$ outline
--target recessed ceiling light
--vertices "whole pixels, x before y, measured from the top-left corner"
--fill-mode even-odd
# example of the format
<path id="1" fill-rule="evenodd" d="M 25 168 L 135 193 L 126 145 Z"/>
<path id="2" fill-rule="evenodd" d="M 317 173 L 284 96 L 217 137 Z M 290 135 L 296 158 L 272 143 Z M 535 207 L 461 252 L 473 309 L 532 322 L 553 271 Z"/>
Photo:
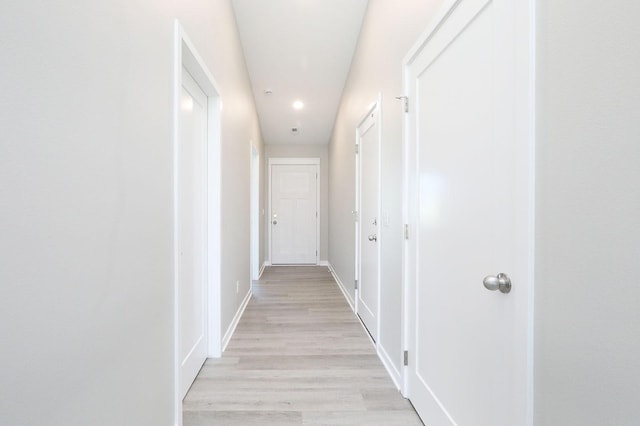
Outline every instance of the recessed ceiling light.
<path id="1" fill-rule="evenodd" d="M 299 110 L 303 108 L 304 107 L 304 103 L 302 101 L 298 100 L 293 103 L 293 108 L 297 110 Z"/>

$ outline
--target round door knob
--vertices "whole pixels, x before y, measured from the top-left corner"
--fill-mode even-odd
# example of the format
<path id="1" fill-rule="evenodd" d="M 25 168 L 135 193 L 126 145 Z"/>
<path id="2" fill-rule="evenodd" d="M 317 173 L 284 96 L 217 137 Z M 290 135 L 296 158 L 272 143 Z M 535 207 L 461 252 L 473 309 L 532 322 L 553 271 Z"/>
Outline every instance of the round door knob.
<path id="1" fill-rule="evenodd" d="M 377 241 L 377 235 L 373 234 L 368 236 L 368 240 L 374 242 L 372 241 Z"/>
<path id="2" fill-rule="evenodd" d="M 277 220 L 273 220 L 272 223 L 273 225 L 277 225 L 278 221 L 277 223 Z"/>
<path id="3" fill-rule="evenodd" d="M 489 275 L 483 279 L 483 284 L 485 288 L 491 291 L 495 291 L 498 290 L 503 293 L 509 293 L 511 289 L 512 285 L 510 280 L 508 276 L 504 273 L 500 273 L 496 276 Z"/>

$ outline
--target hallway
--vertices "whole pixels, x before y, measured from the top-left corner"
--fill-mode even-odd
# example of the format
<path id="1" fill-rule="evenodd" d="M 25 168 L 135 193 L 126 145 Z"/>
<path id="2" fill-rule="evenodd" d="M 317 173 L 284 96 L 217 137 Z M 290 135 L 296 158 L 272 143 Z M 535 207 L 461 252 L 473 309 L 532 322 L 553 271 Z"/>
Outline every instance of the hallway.
<path id="1" fill-rule="evenodd" d="M 253 287 L 253 296 L 223 357 L 207 361 L 183 402 L 184 426 L 225 425 L 362 425 L 409 426 L 422 424 L 410 405 L 396 389 L 376 354 L 370 340 L 354 315 L 326 267 L 303 266 L 299 267 L 269 267 Z"/>

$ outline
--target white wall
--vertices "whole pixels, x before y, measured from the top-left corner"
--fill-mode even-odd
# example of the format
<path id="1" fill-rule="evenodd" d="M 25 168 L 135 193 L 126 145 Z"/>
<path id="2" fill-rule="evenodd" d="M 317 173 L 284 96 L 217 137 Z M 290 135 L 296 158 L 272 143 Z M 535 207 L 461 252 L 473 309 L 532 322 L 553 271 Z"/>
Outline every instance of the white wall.
<path id="1" fill-rule="evenodd" d="M 329 260 L 341 281 L 351 289 L 354 281 L 355 231 L 352 212 L 355 207 L 355 157 L 354 150 L 356 126 L 370 107 L 377 99 L 378 93 L 382 92 L 382 171 L 381 203 L 383 212 L 390 215 L 390 227 L 380 227 L 382 245 L 381 250 L 382 303 L 380 312 L 381 324 L 379 343 L 397 369 L 401 368 L 402 355 L 401 338 L 401 269 L 403 228 L 402 217 L 402 105 L 394 97 L 402 95 L 402 59 L 427 25 L 441 1 L 412 0 L 403 2 L 402 6 L 391 0 L 370 0 L 349 75 L 344 91 L 329 148 L 330 178 L 329 184 L 330 202 Z"/>
<path id="2" fill-rule="evenodd" d="M 640 87 L 638 75 L 640 68 L 640 4 L 636 2 L 603 2 L 592 0 L 539 0 L 538 5 L 538 49 L 537 203 L 535 341 L 535 417 L 537 425 L 637 425 L 640 390 Z"/>
<path id="3" fill-rule="evenodd" d="M 268 194 L 268 166 L 269 158 L 320 158 L 320 257 L 320 261 L 327 261 L 328 257 L 329 201 L 329 185 L 328 145 L 298 145 L 276 144 L 265 144 L 264 148 L 265 152 L 265 187 L 267 198 L 264 205 L 266 211 L 269 205 Z M 268 241 L 269 223 L 269 218 L 265 216 L 264 224 L 265 250 L 265 259 L 269 259 L 269 245 Z"/>
<path id="4" fill-rule="evenodd" d="M 3 292 L 0 303 L 1 352 L 0 423 L 10 425 L 169 425 L 173 423 L 173 359 L 172 99 L 173 19 L 178 17 L 220 85 L 224 105 L 222 129 L 223 241 L 224 326 L 240 304 L 234 285 L 238 278 L 247 292 L 249 279 L 249 139 L 261 145 L 258 122 L 229 1 L 64 1 L 4 1 L 0 18 L 0 126 L 1 130 L 0 183 L 0 280 Z"/>

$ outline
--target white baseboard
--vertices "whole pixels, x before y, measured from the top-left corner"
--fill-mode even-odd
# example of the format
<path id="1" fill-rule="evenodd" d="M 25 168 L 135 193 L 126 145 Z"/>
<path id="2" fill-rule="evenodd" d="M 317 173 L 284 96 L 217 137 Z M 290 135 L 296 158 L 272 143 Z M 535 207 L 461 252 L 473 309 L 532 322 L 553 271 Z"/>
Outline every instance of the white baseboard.
<path id="1" fill-rule="evenodd" d="M 331 273 L 352 310 L 362 325 L 364 331 L 370 339 L 376 350 L 378 356 L 398 390 L 402 390 L 402 374 L 396 367 L 392 359 L 382 346 L 372 340 L 364 325 L 356 313 L 354 300 L 342 281 L 335 271 L 332 265 L 329 262 L 328 266 Z"/>
<path id="2" fill-rule="evenodd" d="M 402 377 L 401 373 L 397 369 L 390 356 L 380 344 L 377 344 L 377 352 L 378 356 L 385 367 L 387 371 L 395 385 L 398 390 L 402 390 Z"/>
<path id="3" fill-rule="evenodd" d="M 335 271 L 332 265 L 328 262 L 328 268 L 343 294 L 352 311 L 355 313 L 355 302 L 347 290 L 345 286 Z"/>
<path id="4" fill-rule="evenodd" d="M 260 279 L 266 267 L 269 266 L 269 262 L 265 261 L 260 268 L 258 276 L 258 279 Z"/>
<path id="5" fill-rule="evenodd" d="M 235 315 L 232 321 L 223 338 L 222 343 L 222 352 L 224 352 L 231 339 L 240 320 L 252 296 L 251 289 L 247 294 L 241 305 Z"/>
<path id="6" fill-rule="evenodd" d="M 329 262 L 325 260 L 322 260 L 318 262 L 318 266 L 327 266 L 327 267 L 329 266 Z"/>

